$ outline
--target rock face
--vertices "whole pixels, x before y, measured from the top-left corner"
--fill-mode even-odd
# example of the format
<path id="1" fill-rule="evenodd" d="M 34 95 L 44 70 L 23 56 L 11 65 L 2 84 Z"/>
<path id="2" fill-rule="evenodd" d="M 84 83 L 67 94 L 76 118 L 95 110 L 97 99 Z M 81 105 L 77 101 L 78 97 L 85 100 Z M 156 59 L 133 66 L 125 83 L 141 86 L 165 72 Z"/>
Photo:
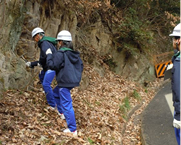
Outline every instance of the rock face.
<path id="1" fill-rule="evenodd" d="M 152 80 L 154 77 L 154 69 L 152 65 L 145 56 L 136 56 L 128 59 L 124 52 L 117 52 L 117 48 L 113 46 L 113 42 L 110 34 L 110 30 L 105 26 L 103 24 L 98 16 L 97 21 L 89 25 L 78 26 L 83 23 L 75 11 L 67 8 L 67 1 L 62 1 L 56 0 L 52 1 L 44 0 L 46 1 L 36 0 L 27 1 L 25 0 L 0 0 L 0 26 L 1 30 L 0 37 L 0 49 L 0 89 L 17 88 L 21 88 L 31 80 L 32 78 L 25 65 L 25 60 L 29 61 L 33 61 L 38 60 L 39 56 L 39 50 L 37 46 L 31 37 L 31 32 L 36 26 L 43 28 L 45 32 L 46 36 L 56 37 L 59 31 L 64 29 L 69 30 L 72 34 L 74 46 L 83 54 L 81 56 L 84 62 L 94 66 L 95 70 L 99 72 L 103 77 L 104 71 L 100 62 L 97 58 L 105 58 L 105 56 L 111 56 L 111 61 L 115 63 L 113 70 L 118 74 L 132 80 L 138 81 L 142 82 L 146 80 Z"/>
<path id="2" fill-rule="evenodd" d="M 20 37 L 22 28 L 22 24 L 24 20 L 24 5 L 22 0 L 1 0 L 0 3 L 0 27 L 1 31 L 0 36 L 0 79 L 1 81 L 0 86 L 0 90 L 6 89 L 13 88 L 19 89 L 24 87 L 24 84 L 28 84 L 26 83 L 29 82 L 30 76 L 26 69 L 24 61 L 16 54 L 16 47 Z"/>

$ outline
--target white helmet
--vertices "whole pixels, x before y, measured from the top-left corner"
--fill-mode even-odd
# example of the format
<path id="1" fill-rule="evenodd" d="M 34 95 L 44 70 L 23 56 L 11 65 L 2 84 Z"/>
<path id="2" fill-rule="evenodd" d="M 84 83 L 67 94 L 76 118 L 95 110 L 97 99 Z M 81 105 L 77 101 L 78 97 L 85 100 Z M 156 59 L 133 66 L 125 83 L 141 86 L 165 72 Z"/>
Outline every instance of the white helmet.
<path id="1" fill-rule="evenodd" d="M 43 29 L 42 29 L 38 27 L 37 27 L 33 29 L 32 34 L 32 39 L 36 34 L 40 33 L 44 33 Z"/>
<path id="2" fill-rule="evenodd" d="M 62 31 L 58 33 L 56 41 L 57 40 L 63 40 L 68 41 L 72 41 L 72 37 L 70 32 L 66 30 L 62 30 Z"/>
<path id="3" fill-rule="evenodd" d="M 180 31 L 181 27 L 180 22 L 174 29 L 172 33 L 173 34 L 168 35 L 171 36 L 176 36 L 180 37 L 181 35 Z"/>

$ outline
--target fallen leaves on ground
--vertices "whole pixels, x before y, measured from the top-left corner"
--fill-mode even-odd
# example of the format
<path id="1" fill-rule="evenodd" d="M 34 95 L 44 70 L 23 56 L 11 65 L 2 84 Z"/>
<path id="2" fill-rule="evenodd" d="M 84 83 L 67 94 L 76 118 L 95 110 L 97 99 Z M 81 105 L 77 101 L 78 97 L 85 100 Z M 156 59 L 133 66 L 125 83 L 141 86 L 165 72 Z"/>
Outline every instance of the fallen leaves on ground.
<path id="1" fill-rule="evenodd" d="M 110 144 L 117 145 L 141 145 L 140 133 L 141 123 L 141 118 L 140 116 L 147 105 L 154 96 L 156 92 L 155 90 L 160 86 L 162 80 L 157 80 L 146 88 L 137 83 L 128 81 L 113 73 L 106 68 L 104 77 L 100 76 L 91 66 L 85 65 L 84 68 L 84 75 L 88 80 L 88 84 L 85 90 L 80 87 L 75 88 L 71 91 L 72 95 L 73 103 L 76 119 L 78 134 L 77 138 L 72 136 L 72 135 L 61 132 L 66 128 L 66 121 L 61 119 L 56 111 L 47 109 L 47 105 L 45 95 L 42 91 L 41 85 L 33 86 L 37 89 L 31 91 L 9 90 L 3 93 L 0 100 L 0 143 L 3 144 L 40 145 L 53 145 L 57 144 L 68 145 L 84 145 L 95 144 L 106 145 Z M 125 98 L 129 98 L 126 103 Z"/>

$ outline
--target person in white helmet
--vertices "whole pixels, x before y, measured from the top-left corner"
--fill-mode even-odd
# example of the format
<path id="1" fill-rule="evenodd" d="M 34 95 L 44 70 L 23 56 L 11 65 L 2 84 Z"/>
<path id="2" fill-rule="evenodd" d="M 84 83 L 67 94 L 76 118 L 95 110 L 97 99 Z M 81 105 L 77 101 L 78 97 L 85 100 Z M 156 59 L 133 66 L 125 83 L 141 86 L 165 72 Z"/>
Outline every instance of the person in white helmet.
<path id="1" fill-rule="evenodd" d="M 172 42 L 173 40 L 174 56 L 172 58 L 173 67 L 172 70 L 172 91 L 173 99 L 174 113 L 174 117 L 173 124 L 178 145 L 180 145 L 180 128 L 181 124 L 180 119 L 180 40 L 181 42 L 180 37 L 181 33 L 180 31 L 181 27 L 180 22 L 174 29 L 172 33 L 169 36 L 173 37 Z"/>
<path id="2" fill-rule="evenodd" d="M 83 66 L 82 60 L 81 60 L 79 52 L 73 50 L 72 38 L 70 32 L 66 30 L 62 30 L 64 31 L 59 32 L 57 36 L 58 45 L 59 49 L 56 53 L 52 54 L 51 48 L 46 51 L 48 68 L 49 68 L 56 71 L 56 79 L 58 84 L 60 101 L 60 105 L 62 108 L 62 110 L 66 120 L 68 128 L 63 131 L 63 132 L 68 133 L 73 133 L 73 135 L 77 135 L 77 130 L 75 117 L 73 108 L 72 104 L 71 93 L 70 94 L 71 89 L 79 85 L 82 76 Z"/>
<path id="3" fill-rule="evenodd" d="M 50 106 L 46 108 L 50 109 L 55 110 L 55 107 L 57 107 L 58 111 L 59 114 L 62 119 L 64 119 L 64 115 L 63 114 L 60 105 L 58 100 L 57 102 L 57 92 L 56 87 L 53 91 L 51 85 L 51 84 L 55 76 L 55 71 L 53 70 L 48 69 L 48 67 L 46 63 L 46 52 L 49 48 L 54 54 L 57 50 L 56 47 L 55 47 L 57 43 L 56 38 L 50 37 L 45 36 L 43 29 L 37 27 L 33 29 L 32 34 L 32 38 L 37 42 L 40 49 L 40 56 L 39 61 L 32 62 L 28 62 L 25 64 L 29 67 L 33 68 L 33 67 L 38 65 L 39 63 L 42 67 L 44 69 L 40 72 L 39 77 L 41 83 L 43 87 L 44 91 L 46 95 L 47 102 L 49 105 Z"/>

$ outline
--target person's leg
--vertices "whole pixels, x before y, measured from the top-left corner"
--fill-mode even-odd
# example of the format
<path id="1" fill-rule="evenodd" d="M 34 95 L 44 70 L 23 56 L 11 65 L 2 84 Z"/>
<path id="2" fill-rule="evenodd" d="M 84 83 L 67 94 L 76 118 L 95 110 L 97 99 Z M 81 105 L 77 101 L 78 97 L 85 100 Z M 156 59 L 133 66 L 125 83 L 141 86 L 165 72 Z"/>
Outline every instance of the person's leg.
<path id="1" fill-rule="evenodd" d="M 175 132 L 175 134 L 178 145 L 180 145 L 180 129 L 174 128 Z"/>
<path id="2" fill-rule="evenodd" d="M 55 71 L 51 70 L 47 70 L 49 71 L 46 71 L 43 82 L 42 86 L 43 85 L 44 92 L 45 90 L 46 97 L 48 104 L 52 107 L 56 107 L 56 105 L 55 100 L 53 95 L 53 91 L 51 87 L 51 84 L 53 80 L 55 75 Z"/>
<path id="3" fill-rule="evenodd" d="M 76 131 L 76 122 L 73 108 L 72 104 L 72 100 L 70 92 L 71 89 L 65 88 L 60 88 L 59 91 L 60 99 L 60 103 L 62 107 L 63 112 L 67 123 L 68 129 L 72 132 Z"/>
<path id="4" fill-rule="evenodd" d="M 178 129 L 174 127 L 175 135 L 178 145 L 180 145 L 180 129 Z M 177 115 L 176 114 L 176 110 L 174 110 L 174 118 L 177 117 L 176 119 L 179 119 Z M 180 105 L 179 103 L 179 107 L 180 109 Z M 173 108 L 176 109 L 176 107 Z M 179 116 L 180 116 L 180 115 L 179 114 Z"/>
<path id="5" fill-rule="evenodd" d="M 39 74 L 39 79 L 42 85 L 44 77 L 45 73 L 45 71 L 41 70 Z"/>
<path id="6" fill-rule="evenodd" d="M 60 103 L 59 91 L 59 87 L 57 86 L 53 89 L 53 93 L 57 107 L 58 112 L 61 114 L 63 113 Z"/>

